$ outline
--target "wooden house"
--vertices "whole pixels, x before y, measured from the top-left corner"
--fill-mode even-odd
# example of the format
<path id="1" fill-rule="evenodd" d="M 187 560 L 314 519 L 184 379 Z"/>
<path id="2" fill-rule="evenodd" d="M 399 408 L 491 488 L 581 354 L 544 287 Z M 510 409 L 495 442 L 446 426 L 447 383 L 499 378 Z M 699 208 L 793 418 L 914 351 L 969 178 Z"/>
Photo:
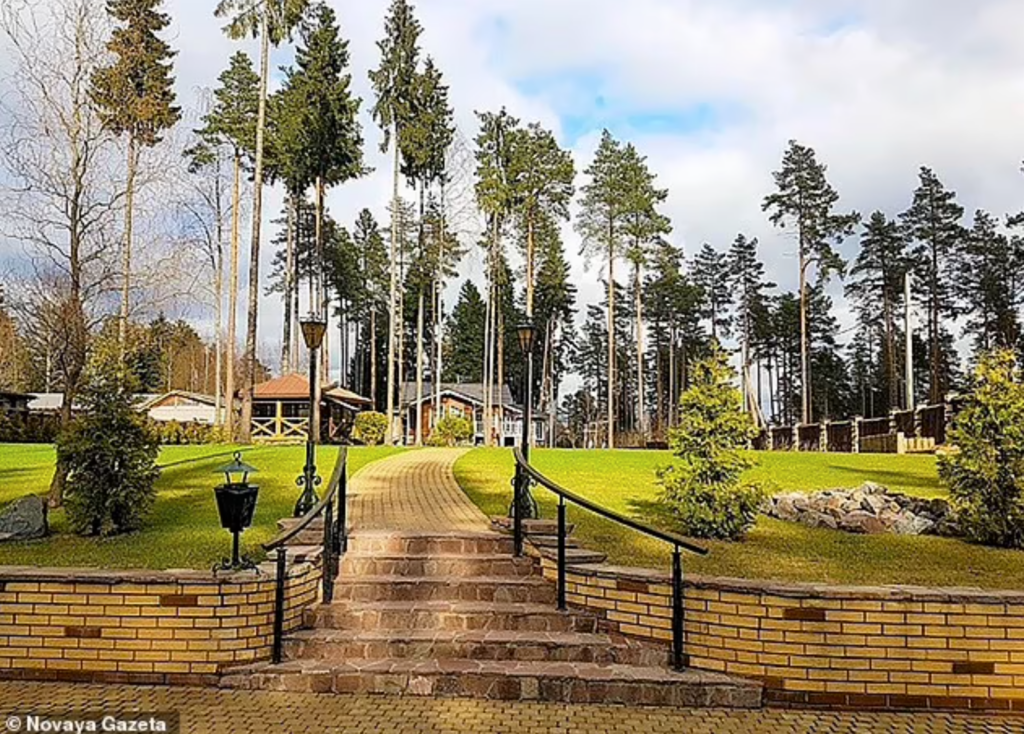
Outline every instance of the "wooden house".
<path id="1" fill-rule="evenodd" d="M 268 381 L 255 386 L 253 401 L 252 436 L 254 440 L 278 441 L 305 440 L 309 426 L 309 379 L 301 374 L 291 373 Z M 321 388 L 321 440 L 325 442 L 344 442 L 348 440 L 355 415 L 372 407 L 372 401 L 353 392 L 332 383 Z"/>
<path id="2" fill-rule="evenodd" d="M 453 416 L 470 418 L 474 425 L 474 444 L 485 444 L 488 429 L 494 446 L 513 446 L 521 443 L 523 413 L 521 405 L 516 405 L 508 386 L 492 387 L 492 419 L 485 422 L 484 409 L 485 389 L 483 383 L 441 383 L 440 417 Z M 411 382 L 404 385 L 401 402 L 404 437 L 405 444 L 414 444 L 417 412 L 416 384 Z M 433 384 L 424 382 L 421 433 L 424 441 L 428 440 L 433 426 L 437 395 Z M 533 417 L 533 437 L 536 445 L 547 445 L 547 418 L 535 410 Z"/>

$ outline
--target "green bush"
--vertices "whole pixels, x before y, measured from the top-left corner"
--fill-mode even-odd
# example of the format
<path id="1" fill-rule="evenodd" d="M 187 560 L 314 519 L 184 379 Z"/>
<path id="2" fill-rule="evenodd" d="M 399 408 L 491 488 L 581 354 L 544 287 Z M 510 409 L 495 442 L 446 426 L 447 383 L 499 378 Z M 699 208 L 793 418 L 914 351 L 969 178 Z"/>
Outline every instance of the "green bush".
<path id="1" fill-rule="evenodd" d="M 474 424 L 470 418 L 450 415 L 440 418 L 431 434 L 428 443 L 433 446 L 446 446 L 451 447 L 470 440 L 474 435 Z"/>
<path id="2" fill-rule="evenodd" d="M 680 397 L 681 425 L 669 433 L 669 445 L 679 462 L 659 470 L 658 477 L 662 490 L 661 501 L 683 533 L 697 538 L 740 540 L 755 522 L 757 514 L 767 495 L 764 486 L 742 480 L 743 473 L 756 464 L 741 452 L 757 433 L 752 421 L 742 409 L 742 396 L 732 383 L 734 375 L 723 352 L 717 347 L 709 357 L 694 366 L 691 387 Z"/>
<path id="3" fill-rule="evenodd" d="M 157 437 L 150 429 L 144 416 L 133 405 L 134 381 L 114 360 L 92 367 L 82 399 L 84 410 L 58 438 L 56 459 L 69 470 L 64 494 L 68 521 L 74 531 L 81 534 L 110 535 L 137 529 L 141 526 L 155 499 L 156 461 L 159 449 Z"/>
<path id="4" fill-rule="evenodd" d="M 388 427 L 388 419 L 383 413 L 368 411 L 357 414 L 355 420 L 352 435 L 355 440 L 369 446 L 374 446 L 382 444 L 386 435 Z"/>
<path id="5" fill-rule="evenodd" d="M 1013 353 L 1008 350 L 997 350 L 983 357 L 975 371 L 973 391 L 962 410 L 956 417 L 948 439 L 956 449 L 939 459 L 939 477 L 947 484 L 961 530 L 966 537 L 977 542 L 1007 548 L 1024 548 L 1024 385 Z"/>

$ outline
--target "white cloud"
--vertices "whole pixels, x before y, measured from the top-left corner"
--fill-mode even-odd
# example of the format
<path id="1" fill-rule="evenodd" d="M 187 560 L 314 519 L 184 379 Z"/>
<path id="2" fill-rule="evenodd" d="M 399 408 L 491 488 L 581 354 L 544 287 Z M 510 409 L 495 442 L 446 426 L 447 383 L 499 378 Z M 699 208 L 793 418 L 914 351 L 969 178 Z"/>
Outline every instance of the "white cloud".
<path id="1" fill-rule="evenodd" d="M 842 198 L 841 205 L 868 214 L 878 207 L 893 215 L 908 205 L 919 165 L 933 166 L 948 186 L 957 190 L 967 210 L 982 206 L 999 214 L 1024 208 L 1024 180 L 1017 171 L 1024 149 L 1024 50 L 1015 36 L 1024 21 L 1024 4 L 1007 0 L 981 0 L 968 4 L 946 0 L 631 0 L 421 0 L 416 10 L 424 25 L 423 46 L 446 74 L 461 131 L 470 139 L 475 133 L 475 109 L 506 107 L 526 120 L 539 120 L 562 134 L 564 120 L 629 119 L 633 114 L 681 112 L 709 102 L 741 111 L 711 129 L 649 132 L 637 128 L 629 133 L 670 191 L 669 207 L 678 240 L 691 250 L 705 240 L 724 249 L 739 230 L 760 237 L 773 279 L 791 289 L 796 278 L 791 243 L 769 225 L 759 206 L 790 137 L 816 148 Z M 355 88 L 363 98 L 368 163 L 377 170 L 372 176 L 331 191 L 328 203 L 338 220 L 349 221 L 367 205 L 382 219 L 389 194 L 390 162 L 378 152 L 379 133 L 367 115 L 372 98 L 365 72 L 377 63 L 376 41 L 382 32 L 387 0 L 331 0 L 351 45 Z M 236 45 L 222 37 L 209 0 L 171 0 L 179 91 L 186 100 L 195 86 L 212 86 Z M 575 236 L 566 228 L 582 297 L 598 299 L 597 272 L 583 273 Z M 587 165 L 597 130 L 572 140 L 579 171 Z M 280 333 L 275 306 L 267 300 L 261 337 L 270 342 Z M 278 191 L 267 195 L 268 220 L 281 206 Z M 273 64 L 288 63 L 290 51 L 278 50 Z M 470 262 L 465 272 L 479 274 L 479 263 Z M 594 111 L 598 94 L 605 107 Z"/>

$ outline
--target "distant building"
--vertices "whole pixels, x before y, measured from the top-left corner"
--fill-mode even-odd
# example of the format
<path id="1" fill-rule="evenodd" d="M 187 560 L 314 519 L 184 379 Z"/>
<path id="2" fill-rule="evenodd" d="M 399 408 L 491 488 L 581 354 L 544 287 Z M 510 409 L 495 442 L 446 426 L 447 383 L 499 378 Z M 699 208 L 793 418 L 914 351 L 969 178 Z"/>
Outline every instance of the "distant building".
<path id="1" fill-rule="evenodd" d="M 217 423 L 216 399 L 212 396 L 179 390 L 173 390 L 164 394 L 150 397 L 141 402 L 139 409 L 146 412 L 151 420 L 160 422 L 199 423 L 212 425 Z M 222 419 L 226 408 L 222 405 L 221 410 Z"/>
<path id="2" fill-rule="evenodd" d="M 273 379 L 255 386 L 253 400 L 252 435 L 253 440 L 306 440 L 309 423 L 309 380 L 305 376 L 293 373 Z M 322 386 L 321 399 L 321 440 L 328 442 L 343 442 L 348 441 L 355 415 L 372 407 L 371 400 L 334 384 Z"/>
<path id="3" fill-rule="evenodd" d="M 470 418 L 474 424 L 474 444 L 485 444 L 488 428 L 485 424 L 484 407 L 485 389 L 483 383 L 441 383 L 441 418 L 450 415 Z M 500 390 L 495 385 L 492 389 L 493 418 L 489 429 L 495 446 L 515 446 L 521 441 L 523 413 L 521 406 L 515 404 L 508 386 L 503 386 Z M 416 383 L 404 383 L 401 406 L 405 440 L 407 444 L 414 443 L 417 408 Z M 421 433 L 425 442 L 429 438 L 434 415 L 436 397 L 435 388 L 431 383 L 424 382 Z M 547 445 L 547 416 L 536 411 L 533 415 L 533 437 L 537 445 Z"/>
<path id="4" fill-rule="evenodd" d="M 0 414 L 4 415 L 9 418 L 22 420 L 28 417 L 29 410 L 29 403 L 31 399 L 31 395 L 10 391 L 6 391 L 0 390 Z"/>

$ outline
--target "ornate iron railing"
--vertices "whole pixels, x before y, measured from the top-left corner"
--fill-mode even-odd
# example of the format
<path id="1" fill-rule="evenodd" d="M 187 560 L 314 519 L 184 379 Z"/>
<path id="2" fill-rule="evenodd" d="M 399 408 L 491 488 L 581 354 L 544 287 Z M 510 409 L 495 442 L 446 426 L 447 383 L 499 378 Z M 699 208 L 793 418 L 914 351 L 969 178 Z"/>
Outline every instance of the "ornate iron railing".
<path id="1" fill-rule="evenodd" d="M 636 520 L 600 506 L 562 487 L 542 474 L 527 462 L 520 447 L 515 447 L 514 452 L 516 463 L 516 477 L 514 481 L 513 520 L 514 546 L 516 555 L 522 554 L 523 534 L 521 510 L 526 502 L 524 493 L 528 493 L 530 480 L 553 492 L 558 498 L 557 601 L 559 609 L 566 609 L 566 539 L 566 502 L 570 502 L 582 508 L 633 530 L 673 545 L 672 580 L 672 660 L 674 669 L 680 670 L 688 666 L 684 650 L 684 624 L 682 551 L 688 551 L 702 556 L 708 554 L 708 550 L 690 539 L 677 534 L 648 526 Z"/>
<path id="2" fill-rule="evenodd" d="M 338 572 L 340 555 L 347 550 L 347 448 L 342 447 L 323 498 L 293 525 L 262 547 L 269 553 L 276 553 L 276 579 L 273 636 L 273 660 L 276 664 L 281 661 L 284 625 L 288 543 L 309 527 L 316 518 L 323 516 L 323 545 L 321 561 L 322 573 L 322 598 L 325 603 L 332 601 L 335 579 Z"/>

